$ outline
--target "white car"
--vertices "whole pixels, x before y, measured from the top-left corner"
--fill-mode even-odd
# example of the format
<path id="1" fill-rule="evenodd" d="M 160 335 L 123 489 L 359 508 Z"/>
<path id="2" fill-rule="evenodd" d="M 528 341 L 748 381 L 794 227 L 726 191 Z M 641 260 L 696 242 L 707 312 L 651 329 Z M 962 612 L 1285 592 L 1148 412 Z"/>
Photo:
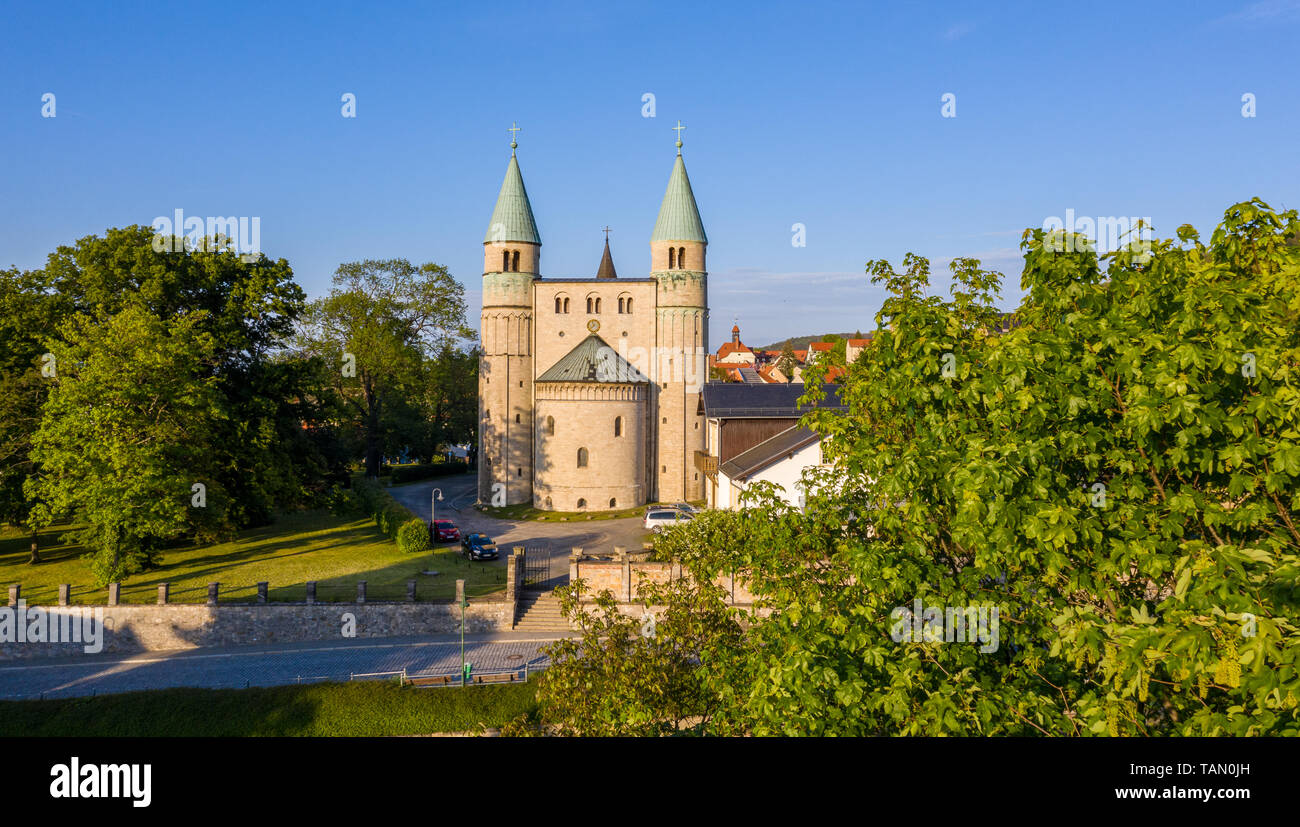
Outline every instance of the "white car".
<path id="1" fill-rule="evenodd" d="M 665 527 L 679 524 L 691 520 L 693 515 L 669 508 L 653 509 L 647 512 L 644 522 L 644 529 L 651 531 L 658 531 Z"/>

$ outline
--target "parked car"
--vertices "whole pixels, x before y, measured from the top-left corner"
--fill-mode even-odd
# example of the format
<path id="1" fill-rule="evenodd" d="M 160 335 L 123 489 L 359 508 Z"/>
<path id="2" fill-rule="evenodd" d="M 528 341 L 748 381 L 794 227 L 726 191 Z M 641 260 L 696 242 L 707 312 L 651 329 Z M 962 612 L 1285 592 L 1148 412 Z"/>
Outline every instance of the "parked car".
<path id="1" fill-rule="evenodd" d="M 699 511 L 688 503 L 674 503 L 667 507 L 669 507 L 693 516 L 698 514 Z"/>
<path id="2" fill-rule="evenodd" d="M 434 542 L 447 542 L 461 540 L 461 535 L 459 530 L 452 521 L 443 519 L 435 520 L 434 527 Z"/>
<path id="3" fill-rule="evenodd" d="M 469 560 L 474 560 L 498 559 L 498 552 L 495 542 L 487 535 L 474 533 L 463 536 L 461 543 L 463 552 Z"/>
<path id="4" fill-rule="evenodd" d="M 644 529 L 651 531 L 658 531 L 665 527 L 676 525 L 691 520 L 694 515 L 672 508 L 658 508 L 647 512 L 644 523 Z"/>

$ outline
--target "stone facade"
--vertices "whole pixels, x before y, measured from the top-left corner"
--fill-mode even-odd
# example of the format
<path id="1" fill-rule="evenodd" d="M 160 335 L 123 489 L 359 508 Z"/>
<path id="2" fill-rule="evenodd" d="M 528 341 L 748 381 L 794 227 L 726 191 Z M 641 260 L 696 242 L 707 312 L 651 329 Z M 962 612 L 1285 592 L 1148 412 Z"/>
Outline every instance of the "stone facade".
<path id="1" fill-rule="evenodd" d="M 707 380 L 708 304 L 706 260 L 707 242 L 679 153 L 652 240 L 649 277 L 622 279 L 602 267 L 600 278 L 541 278 L 540 241 L 516 158 L 512 157 L 484 247 L 479 482 L 479 502 L 496 506 L 530 503 L 538 509 L 568 511 L 623 509 L 651 502 L 695 501 L 704 499 L 704 479 L 694 464 L 694 453 L 705 449 L 705 421 L 699 413 L 699 390 Z M 570 381 L 554 387 L 540 379 L 593 334 L 647 378 L 636 391 L 620 386 L 578 392 Z M 587 464 L 578 463 L 578 449 L 586 449 Z"/>

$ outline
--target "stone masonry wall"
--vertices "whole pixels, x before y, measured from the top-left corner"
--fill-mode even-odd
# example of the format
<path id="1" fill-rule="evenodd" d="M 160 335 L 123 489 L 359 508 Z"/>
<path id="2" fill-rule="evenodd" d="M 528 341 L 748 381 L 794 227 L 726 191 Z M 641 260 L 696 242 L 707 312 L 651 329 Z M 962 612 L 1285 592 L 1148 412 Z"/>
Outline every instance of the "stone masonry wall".
<path id="1" fill-rule="evenodd" d="M 346 613 L 355 617 L 355 639 L 451 634 L 460 632 L 460 608 L 453 603 L 361 603 L 267 604 L 233 604 L 199 605 L 191 604 L 39 607 L 44 613 L 80 616 L 92 611 L 103 612 L 102 655 L 196 648 L 336 640 L 342 639 Z M 513 618 L 513 604 L 499 597 L 471 599 L 465 613 L 467 633 L 509 631 Z M 84 643 L 0 642 L 0 660 L 85 654 Z M 27 607 L 28 618 L 36 607 Z"/>

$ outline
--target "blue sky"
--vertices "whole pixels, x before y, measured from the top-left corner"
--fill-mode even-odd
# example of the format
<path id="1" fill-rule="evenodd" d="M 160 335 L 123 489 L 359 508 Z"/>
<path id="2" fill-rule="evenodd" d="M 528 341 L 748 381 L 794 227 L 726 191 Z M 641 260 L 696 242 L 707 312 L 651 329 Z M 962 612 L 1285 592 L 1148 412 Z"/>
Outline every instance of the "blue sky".
<path id="1" fill-rule="evenodd" d="M 970 254 L 1007 274 L 1006 307 L 1019 300 L 1019 234 L 1055 215 L 1151 217 L 1159 236 L 1190 222 L 1208 235 L 1228 205 L 1258 195 L 1277 208 L 1300 206 L 1300 1 L 1095 3 L 1086 6 L 1019 2 L 826 4 L 534 3 L 422 4 L 320 3 L 271 9 L 257 3 L 163 5 L 8 3 L 0 13 L 0 266 L 39 267 L 55 246 L 92 233 L 173 214 L 260 217 L 262 251 L 288 260 L 311 297 L 327 292 L 333 270 L 344 260 L 397 257 L 444 263 L 465 286 L 472 324 L 477 322 L 483 237 L 509 156 L 507 126 L 518 120 L 520 161 L 543 239 L 543 275 L 594 276 L 607 223 L 619 274 L 642 277 L 649 268 L 648 240 L 671 167 L 675 121 L 684 122 L 685 158 L 710 240 L 711 345 L 717 347 L 737 317 L 751 345 L 805 333 L 868 329 L 883 296 L 862 274 L 868 258 L 899 260 L 909 250 L 931 258 L 941 292 L 949 258 Z M 56 118 L 41 118 L 42 94 L 56 94 Z M 356 95 L 356 119 L 340 116 L 343 93 Z M 956 118 L 941 117 L 945 93 L 956 95 Z M 1256 117 L 1242 118 L 1242 95 L 1255 95 Z M 806 247 L 791 246 L 794 223 L 806 226 Z M 642 117 L 644 94 L 655 95 L 655 118 Z"/>

